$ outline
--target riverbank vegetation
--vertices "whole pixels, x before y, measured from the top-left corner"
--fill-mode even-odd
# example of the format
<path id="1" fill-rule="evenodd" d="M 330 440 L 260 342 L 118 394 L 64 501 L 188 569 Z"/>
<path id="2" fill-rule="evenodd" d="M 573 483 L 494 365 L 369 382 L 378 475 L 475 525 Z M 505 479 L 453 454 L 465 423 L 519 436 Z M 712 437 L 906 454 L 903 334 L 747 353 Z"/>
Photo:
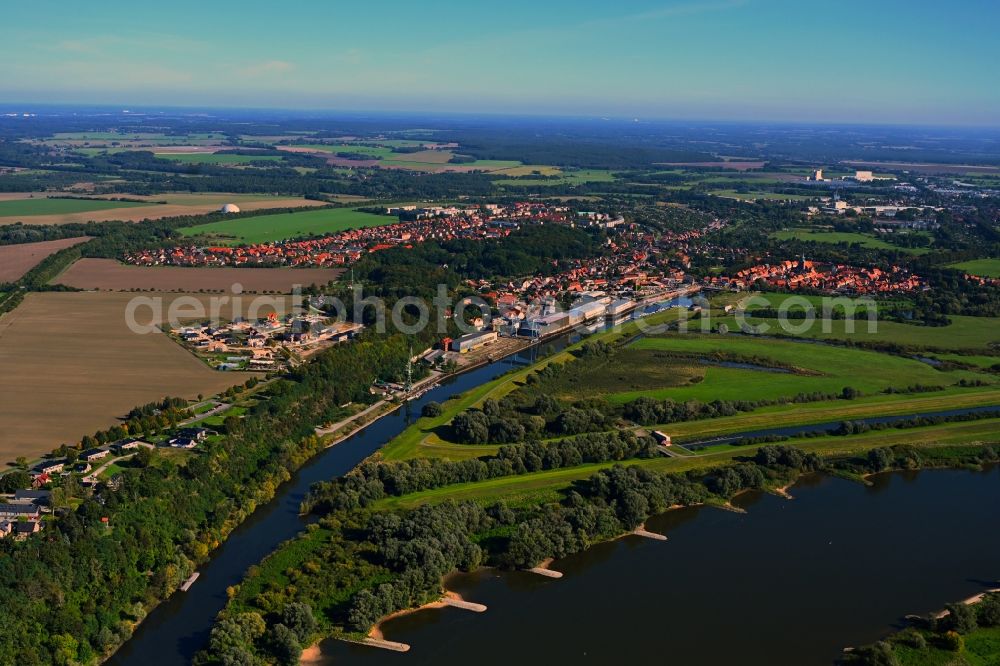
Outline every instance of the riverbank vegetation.
<path id="1" fill-rule="evenodd" d="M 997 663 L 1000 659 L 1000 593 L 991 591 L 962 602 L 948 604 L 942 613 L 911 619 L 911 626 L 871 645 L 860 647 L 847 653 L 841 663 L 847 665 L 870 666 L 934 666 L 940 664 L 958 664 L 972 666 Z"/>
<path id="2" fill-rule="evenodd" d="M 615 463 L 567 486 L 554 497 L 522 503 L 499 498 L 471 500 L 446 497 L 442 502 L 422 502 L 410 508 L 387 509 L 380 499 L 424 487 L 448 489 L 448 484 L 473 476 L 528 470 L 527 466 L 556 469 L 586 446 L 588 460 L 638 453 L 652 456 L 653 442 L 617 440 L 600 441 L 586 435 L 554 446 L 526 445 L 504 447 L 498 455 L 473 461 L 368 462 L 341 479 L 315 487 L 304 507 L 321 515 L 319 523 L 252 569 L 243 584 L 231 590 L 231 599 L 213 630 L 209 648 L 199 656 L 198 664 L 286 663 L 283 622 L 289 607 L 308 607 L 316 623 L 313 631 L 296 642 L 298 648 L 327 635 L 360 638 L 381 618 L 402 609 L 419 606 L 440 597 L 442 577 L 454 570 L 470 570 L 482 565 L 515 568 L 531 567 L 548 558 L 562 557 L 637 528 L 650 516 L 680 505 L 725 503 L 744 490 L 784 487 L 801 474 L 819 470 L 852 476 L 901 468 L 963 464 L 978 465 L 998 459 L 994 449 L 975 446 L 926 451 L 915 447 L 876 448 L 864 455 L 826 458 L 789 446 L 765 445 L 725 465 L 677 473 Z"/>
<path id="3" fill-rule="evenodd" d="M 312 425 L 341 418 L 346 403 L 365 403 L 375 400 L 369 390 L 373 376 L 388 380 L 402 379 L 409 356 L 409 342 L 398 336 L 389 338 L 370 337 L 323 352 L 316 360 L 269 384 L 264 395 L 241 418 L 227 420 L 222 436 L 206 441 L 201 452 L 180 465 L 161 453 L 143 457 L 144 462 L 121 469 L 122 483 L 115 489 L 103 486 L 92 492 L 80 489 L 57 521 L 50 522 L 42 536 L 21 541 L 0 539 L 0 614 L 5 631 L 0 634 L 0 664 L 93 663 L 117 648 L 151 607 L 174 592 L 179 585 L 242 520 L 274 495 L 276 487 L 323 446 Z"/>

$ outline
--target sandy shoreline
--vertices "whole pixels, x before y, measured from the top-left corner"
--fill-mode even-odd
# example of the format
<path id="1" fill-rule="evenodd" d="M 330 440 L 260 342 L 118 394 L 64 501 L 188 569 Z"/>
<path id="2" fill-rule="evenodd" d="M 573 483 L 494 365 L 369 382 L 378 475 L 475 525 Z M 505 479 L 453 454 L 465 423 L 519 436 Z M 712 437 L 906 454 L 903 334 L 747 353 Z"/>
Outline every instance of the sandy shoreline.
<path id="1" fill-rule="evenodd" d="M 368 638 L 373 638 L 379 640 L 386 640 L 382 630 L 384 624 L 393 619 L 409 615 L 423 610 L 430 609 L 443 608 L 447 606 L 443 599 L 451 599 L 459 601 L 466 601 L 459 593 L 446 590 L 440 599 L 416 607 L 400 610 L 381 619 L 371 629 L 368 634 Z"/>

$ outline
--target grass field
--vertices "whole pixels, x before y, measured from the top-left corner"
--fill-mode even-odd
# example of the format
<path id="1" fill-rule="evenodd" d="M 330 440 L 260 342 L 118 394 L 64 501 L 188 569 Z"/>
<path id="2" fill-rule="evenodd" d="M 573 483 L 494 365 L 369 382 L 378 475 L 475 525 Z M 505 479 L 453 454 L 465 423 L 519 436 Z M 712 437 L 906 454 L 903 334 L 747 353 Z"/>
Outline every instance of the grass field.
<path id="1" fill-rule="evenodd" d="M 73 213 L 84 213 L 112 209 L 138 207 L 143 206 L 143 203 L 104 200 L 98 199 L 32 198 L 0 201 L 0 218 L 7 217 L 24 217 L 58 215 Z"/>
<path id="2" fill-rule="evenodd" d="M 0 318 L 0 365 L 5 369 L 0 388 L 0 462 L 6 462 L 21 454 L 33 459 L 66 442 L 77 442 L 82 435 L 115 425 L 132 407 L 169 396 L 193 399 L 199 394 L 213 394 L 248 379 L 249 374 L 215 372 L 160 332 L 138 335 L 128 328 L 124 314 L 131 295 L 116 293 L 45 292 L 29 294 L 18 308 Z M 138 312 L 139 323 L 150 321 L 150 314 Z M 176 295 L 164 295 L 165 309 Z"/>
<path id="3" fill-rule="evenodd" d="M 693 357 L 708 356 L 717 350 L 742 356 L 764 358 L 815 374 L 776 373 L 766 371 L 702 365 L 689 361 L 661 360 L 664 365 L 679 365 L 680 371 L 702 377 L 701 381 L 657 389 L 633 390 L 614 390 L 629 383 L 628 376 L 622 383 L 606 386 L 608 398 L 615 402 L 626 402 L 642 396 L 680 400 L 696 399 L 708 402 L 712 400 L 768 399 L 793 396 L 802 392 L 838 393 L 847 385 L 865 393 L 878 392 L 890 386 L 903 387 L 919 384 L 929 385 L 952 384 L 963 378 L 977 378 L 979 374 L 962 371 L 945 374 L 919 361 L 869 351 L 742 336 L 718 336 L 686 334 L 642 338 L 632 345 L 634 349 L 678 353 Z M 593 386 L 597 377 L 589 376 L 581 379 L 580 386 Z M 604 375 L 611 378 L 618 374 L 609 370 Z"/>
<path id="4" fill-rule="evenodd" d="M 176 153 L 162 152 L 155 152 L 155 156 L 160 159 L 165 159 L 190 164 L 239 165 L 262 161 L 269 162 L 274 162 L 284 159 L 280 155 L 249 155 L 229 154 L 180 152 Z"/>
<path id="5" fill-rule="evenodd" d="M 765 191 L 739 192 L 733 189 L 720 189 L 716 190 L 712 190 L 708 193 L 716 196 L 744 201 L 770 200 L 781 201 L 804 201 L 816 199 L 816 196 L 812 196 L 796 194 L 787 194 Z"/>
<path id="6" fill-rule="evenodd" d="M 530 169 L 541 171 L 542 175 L 549 175 L 544 171 L 545 167 L 515 167 L 517 168 L 499 170 L 495 172 L 498 176 L 506 177 L 494 179 L 493 183 L 498 186 L 522 187 L 575 185 L 590 182 L 613 182 L 615 178 L 612 172 L 607 170 L 585 169 L 561 172 L 557 179 L 527 178 L 510 178 L 505 176 L 522 175 L 530 176 Z"/>
<path id="7" fill-rule="evenodd" d="M 81 289 L 128 290 L 132 289 L 189 292 L 195 292 L 200 290 L 231 291 L 234 284 L 240 284 L 243 293 L 253 292 L 276 291 L 289 294 L 295 284 L 304 287 L 314 284 L 323 285 L 337 278 L 341 271 L 334 269 L 308 268 L 243 268 L 221 267 L 133 266 L 120 263 L 114 259 L 85 258 L 76 262 L 68 269 L 52 280 L 52 284 L 61 284 Z"/>
<path id="8" fill-rule="evenodd" d="M 750 445 L 741 447 L 728 447 L 698 455 L 591 464 L 487 480 L 482 482 L 458 484 L 382 500 L 376 504 L 376 508 L 411 508 L 421 504 L 453 500 L 471 500 L 489 503 L 502 499 L 511 504 L 542 500 L 555 497 L 574 482 L 588 477 L 600 470 L 617 464 L 636 465 L 664 472 L 684 472 L 696 469 L 705 469 L 729 462 L 738 457 L 751 456 L 761 445 Z M 987 419 L 981 421 L 950 423 L 911 429 L 874 431 L 864 434 L 844 437 L 836 436 L 790 440 L 797 447 L 826 456 L 842 456 L 863 453 L 869 449 L 900 444 L 909 444 L 931 448 L 973 443 L 1000 443 L 1000 419 Z"/>
<path id="9" fill-rule="evenodd" d="M 652 426 L 646 429 L 662 429 L 680 442 L 702 439 L 761 429 L 789 426 L 808 425 L 885 416 L 893 416 L 1000 405 L 1000 386 L 969 388 L 953 388 L 938 392 L 923 394 L 872 395 L 852 400 L 839 400 L 774 406 L 732 416 Z"/>
<path id="10" fill-rule="evenodd" d="M 974 365 L 981 368 L 991 368 L 1000 364 L 1000 355 L 995 356 L 985 355 L 944 354 L 934 354 L 933 357 L 940 360 Z"/>
<path id="11" fill-rule="evenodd" d="M 13 282 L 19 279 L 28 271 L 49 255 L 68 247 L 90 240 L 89 237 L 75 237 L 62 239 L 23 244 L 0 246 L 0 284 L 7 282 Z"/>
<path id="12" fill-rule="evenodd" d="M 397 218 L 366 213 L 349 208 L 338 208 L 259 216 L 250 218 L 236 218 L 180 229 L 181 233 L 186 236 L 204 235 L 214 238 L 223 243 L 258 243 L 275 241 L 291 238 L 320 235 L 355 228 L 379 226 L 397 222 Z"/>
<path id="13" fill-rule="evenodd" d="M 1000 278 L 1000 259 L 996 258 L 980 259 L 951 264 L 950 267 L 965 271 L 970 274 L 987 277 Z"/>
<path id="14" fill-rule="evenodd" d="M 1000 321 L 996 318 L 951 315 L 951 325 L 937 327 L 906 324 L 889 321 L 877 321 L 875 332 L 868 332 L 867 321 L 854 322 L 854 333 L 847 332 L 847 322 L 843 320 L 817 321 L 810 329 L 800 336 L 822 340 L 828 339 L 894 343 L 947 350 L 952 349 L 973 350 L 986 349 L 990 343 L 1000 342 Z M 771 326 L 770 333 L 781 334 L 776 320 L 748 318 L 747 322 L 754 325 L 767 324 Z M 729 324 L 731 330 L 737 330 L 734 317 L 712 319 Z M 829 331 L 823 331 L 825 323 Z"/>
<path id="15" fill-rule="evenodd" d="M 835 244 L 840 243 L 859 244 L 864 247 L 874 249 L 882 249 L 902 251 L 912 254 L 923 254 L 927 252 L 927 248 L 905 248 L 894 245 L 878 238 L 859 233 L 819 231 L 804 229 L 789 229 L 773 233 L 771 237 L 781 240 L 796 239 L 794 240 Z"/>

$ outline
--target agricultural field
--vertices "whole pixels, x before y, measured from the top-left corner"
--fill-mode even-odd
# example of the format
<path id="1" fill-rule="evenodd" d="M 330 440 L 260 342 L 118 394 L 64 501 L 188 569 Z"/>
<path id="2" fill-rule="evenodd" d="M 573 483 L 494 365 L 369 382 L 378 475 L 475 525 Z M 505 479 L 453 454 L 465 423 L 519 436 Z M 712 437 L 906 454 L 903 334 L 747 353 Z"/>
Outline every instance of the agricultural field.
<path id="1" fill-rule="evenodd" d="M 0 246 L 0 284 L 17 280 L 46 257 L 58 251 L 89 240 L 86 236 L 31 243 Z"/>
<path id="2" fill-rule="evenodd" d="M 782 241 L 791 239 L 803 241 L 837 244 L 838 243 L 859 244 L 865 248 L 892 250 L 915 254 L 925 254 L 928 250 L 924 248 L 906 248 L 892 244 L 878 238 L 859 233 L 845 232 L 820 231 L 805 229 L 788 229 L 773 233 L 772 237 Z"/>
<path id="3" fill-rule="evenodd" d="M 235 165 L 244 165 L 256 162 L 276 162 L 282 160 L 283 156 L 273 155 L 257 155 L 193 152 L 153 152 L 157 158 L 164 159 L 190 164 Z"/>
<path id="4" fill-rule="evenodd" d="M 393 151 L 393 145 L 404 146 L 419 145 L 419 142 L 385 141 L 376 146 L 355 144 L 318 144 L 314 143 L 277 146 L 278 150 L 325 155 L 330 155 L 329 160 L 341 165 L 350 166 L 353 161 L 359 166 L 373 166 L 432 172 L 452 171 L 457 172 L 467 172 L 477 170 L 492 172 L 524 167 L 521 162 L 506 160 L 478 160 L 455 164 L 449 162 L 456 154 L 450 149 L 428 149 L 410 153 Z M 360 159 L 352 160 L 337 157 L 337 153 L 348 153 L 360 156 Z"/>
<path id="5" fill-rule="evenodd" d="M 62 198 L 36 198 L 13 199 L 0 201 L 0 224 L 6 218 L 26 219 L 37 216 L 44 216 L 63 215 L 77 213 L 87 213 L 112 209 L 142 207 L 143 203 L 100 199 Z"/>
<path id="6" fill-rule="evenodd" d="M 184 193 L 137 196 L 125 194 L 98 196 L 87 199 L 0 199 L 0 225 L 11 224 L 23 220 L 32 224 L 56 225 L 72 223 L 101 222 L 115 220 L 134 221 L 191 215 L 200 215 L 216 211 L 227 203 L 236 203 L 243 211 L 285 208 L 311 207 L 322 206 L 324 202 L 295 197 L 281 197 L 266 195 L 240 195 L 224 193 Z M 54 204 L 65 208 L 42 214 L 37 206 L 29 218 L 24 215 L 4 212 L 32 208 L 34 201 L 49 202 L 71 202 L 71 204 Z M 113 196 L 138 200 L 126 202 L 109 200 Z"/>
<path id="7" fill-rule="evenodd" d="M 996 258 L 980 259 L 951 264 L 950 267 L 964 271 L 969 274 L 981 276 L 985 277 L 1000 278 L 1000 259 Z"/>
<path id="8" fill-rule="evenodd" d="M 565 171 L 556 169 L 556 173 L 547 172 L 553 167 L 530 167 L 526 166 L 496 171 L 497 175 L 506 176 L 494 180 L 493 183 L 498 186 L 522 187 L 549 186 L 564 186 L 592 182 L 615 182 L 615 176 L 610 170 L 588 169 Z M 559 176 L 555 178 L 530 178 L 534 171 L 539 171 L 538 175 L 549 176 Z M 513 178 L 508 177 L 517 175 L 530 177 Z"/>
<path id="9" fill-rule="evenodd" d="M 236 218 L 180 229 L 184 236 L 206 236 L 212 238 L 214 242 L 234 244 L 271 242 L 290 238 L 316 236 L 352 228 L 380 226 L 397 222 L 397 218 L 367 213 L 349 208 L 331 208 L 320 210 L 259 216 L 248 218 Z"/>
<path id="10" fill-rule="evenodd" d="M 46 292 L 29 294 L 17 309 L 0 317 L 0 362 L 5 372 L 0 388 L 0 458 L 4 463 L 24 454 L 31 460 L 66 442 L 76 442 L 82 435 L 112 426 L 134 406 L 169 396 L 193 399 L 199 394 L 213 394 L 247 380 L 248 374 L 213 371 L 158 330 L 141 336 L 129 330 L 124 314 L 131 295 L 115 293 Z M 136 316 L 141 324 L 160 322 L 162 318 L 141 310 Z M 164 294 L 164 312 L 177 295 Z M 186 296 L 203 302 L 207 297 Z"/>
<path id="11" fill-rule="evenodd" d="M 751 202 L 760 200 L 781 201 L 807 201 L 816 199 L 819 196 L 813 196 L 797 194 L 788 194 L 765 191 L 760 191 L 740 192 L 734 189 L 718 189 L 709 191 L 708 193 L 715 196 L 743 201 Z"/>
<path id="12" fill-rule="evenodd" d="M 290 293 L 295 284 L 304 287 L 314 284 L 322 285 L 337 278 L 341 271 L 334 269 L 276 267 L 270 268 L 196 267 L 160 266 L 136 266 L 124 264 L 112 259 L 85 258 L 76 262 L 60 275 L 52 280 L 52 284 L 60 284 L 81 289 L 94 289 L 114 291 L 149 290 L 179 292 L 216 291 L 230 292 L 235 284 L 240 284 L 242 292 L 271 292 Z"/>

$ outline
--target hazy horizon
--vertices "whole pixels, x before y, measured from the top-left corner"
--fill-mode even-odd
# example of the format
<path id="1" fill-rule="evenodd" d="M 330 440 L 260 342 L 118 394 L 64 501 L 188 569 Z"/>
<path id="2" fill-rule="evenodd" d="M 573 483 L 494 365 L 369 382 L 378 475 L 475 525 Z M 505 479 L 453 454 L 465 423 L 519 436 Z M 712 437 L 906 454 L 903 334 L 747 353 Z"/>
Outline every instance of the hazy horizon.
<path id="1" fill-rule="evenodd" d="M 1000 19 L 1000 7 L 981 0 L 964 0 L 945 8 L 889 0 L 873 6 L 854 0 L 830 6 L 786 0 L 697 0 L 685 2 L 638 0 L 625 9 L 594 1 L 539 3 L 512 0 L 503 11 L 446 0 L 418 5 L 391 2 L 377 8 L 322 3 L 289 12 L 260 1 L 203 3 L 182 0 L 155 10 L 117 0 L 85 7 L 58 0 L 40 0 L 34 4 L 9 6 L 0 44 L 0 97 L 28 104 L 206 107 L 350 112 L 360 111 L 639 118 L 643 119 L 963 126 L 996 126 L 1000 121 L 1000 87 L 993 67 L 991 27 Z"/>

